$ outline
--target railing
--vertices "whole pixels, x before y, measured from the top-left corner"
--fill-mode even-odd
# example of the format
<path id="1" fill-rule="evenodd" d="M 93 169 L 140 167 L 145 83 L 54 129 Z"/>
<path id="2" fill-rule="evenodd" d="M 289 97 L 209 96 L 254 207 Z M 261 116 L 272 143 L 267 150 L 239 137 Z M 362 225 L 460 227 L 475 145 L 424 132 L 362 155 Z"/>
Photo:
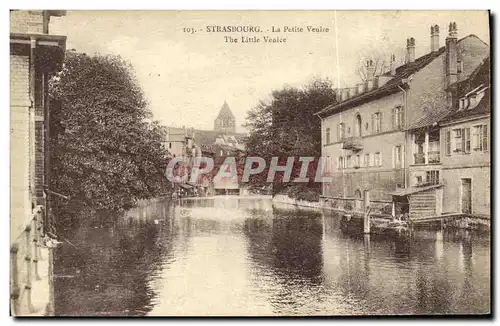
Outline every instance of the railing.
<path id="1" fill-rule="evenodd" d="M 10 300 L 12 316 L 27 315 L 37 312 L 33 305 L 32 294 L 33 281 L 41 280 L 39 268 L 39 263 L 41 260 L 48 259 L 48 257 L 42 257 L 41 243 L 43 239 L 43 231 L 44 211 L 43 206 L 36 206 L 22 233 L 13 238 L 10 251 Z"/>
<path id="2" fill-rule="evenodd" d="M 439 163 L 440 161 L 440 151 L 429 151 L 428 154 L 428 163 Z M 425 164 L 425 154 L 423 153 L 415 153 L 414 156 L 414 164 Z"/>
<path id="3" fill-rule="evenodd" d="M 363 198 L 345 197 L 324 197 L 327 202 L 329 207 L 335 210 L 347 212 L 358 213 L 360 214 L 363 213 Z M 376 215 L 390 215 L 391 211 L 392 201 L 384 200 L 370 200 L 370 207 L 372 207 L 372 213 Z"/>
<path id="4" fill-rule="evenodd" d="M 425 162 L 425 155 L 422 153 L 415 153 L 414 156 L 414 164 L 424 164 Z"/>
<path id="5" fill-rule="evenodd" d="M 428 154 L 428 162 L 431 163 L 439 163 L 440 161 L 440 151 L 429 151 Z"/>

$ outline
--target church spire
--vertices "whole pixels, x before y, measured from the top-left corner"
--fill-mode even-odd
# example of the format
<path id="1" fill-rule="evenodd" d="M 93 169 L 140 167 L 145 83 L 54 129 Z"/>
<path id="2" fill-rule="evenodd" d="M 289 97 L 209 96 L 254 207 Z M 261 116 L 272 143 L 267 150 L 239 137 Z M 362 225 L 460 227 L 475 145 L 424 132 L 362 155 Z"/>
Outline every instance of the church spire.
<path id="1" fill-rule="evenodd" d="M 219 112 L 219 113 L 214 122 L 214 130 L 218 131 L 222 131 L 226 133 L 229 132 L 235 133 L 235 118 L 233 114 L 228 105 L 227 101 L 224 101 L 224 102 Z"/>

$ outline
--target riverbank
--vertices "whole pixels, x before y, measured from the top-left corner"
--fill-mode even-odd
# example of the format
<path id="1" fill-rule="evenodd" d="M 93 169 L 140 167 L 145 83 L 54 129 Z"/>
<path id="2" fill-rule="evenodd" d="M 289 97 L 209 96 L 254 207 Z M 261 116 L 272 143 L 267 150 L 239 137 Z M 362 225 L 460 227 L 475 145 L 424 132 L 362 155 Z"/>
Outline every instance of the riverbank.
<path id="1" fill-rule="evenodd" d="M 298 208 L 306 208 L 332 211 L 342 213 L 347 213 L 355 215 L 362 218 L 362 214 L 358 212 L 354 212 L 351 210 L 342 209 L 339 205 L 333 206 L 320 201 L 316 202 L 295 199 L 285 195 L 275 195 L 272 199 L 273 204 L 294 206 Z M 479 216 L 464 216 L 463 218 L 447 221 L 443 221 L 443 226 L 456 229 L 477 230 L 483 231 L 491 229 L 491 222 L 490 218 Z M 437 224 L 441 225 L 441 221 L 435 221 L 428 224 Z"/>

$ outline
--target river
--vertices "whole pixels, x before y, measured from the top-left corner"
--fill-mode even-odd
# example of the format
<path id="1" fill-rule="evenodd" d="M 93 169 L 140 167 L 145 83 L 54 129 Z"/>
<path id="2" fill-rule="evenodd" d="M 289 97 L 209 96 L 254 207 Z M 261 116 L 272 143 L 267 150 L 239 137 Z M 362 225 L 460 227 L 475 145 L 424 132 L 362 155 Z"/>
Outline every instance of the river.
<path id="1" fill-rule="evenodd" d="M 490 235 L 461 230 L 415 230 L 409 243 L 376 237 L 357 237 L 343 234 L 339 228 L 339 216 L 332 212 L 301 210 L 288 206 L 275 207 L 268 198 L 221 197 L 185 200 L 180 204 L 173 204 L 167 200 L 157 200 L 133 209 L 114 227 L 83 227 L 76 231 L 69 244 L 62 244 L 55 250 L 54 285 L 56 315 L 128 316 L 261 315 L 269 316 L 314 315 L 412 314 L 488 313 L 490 309 Z"/>

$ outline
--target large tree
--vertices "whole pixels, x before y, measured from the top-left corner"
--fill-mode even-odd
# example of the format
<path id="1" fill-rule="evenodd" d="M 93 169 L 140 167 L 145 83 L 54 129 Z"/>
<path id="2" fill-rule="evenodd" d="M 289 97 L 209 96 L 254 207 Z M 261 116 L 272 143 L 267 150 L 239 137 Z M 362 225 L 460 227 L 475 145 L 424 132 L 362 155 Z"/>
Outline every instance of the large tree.
<path id="1" fill-rule="evenodd" d="M 87 55 L 71 51 L 67 53 L 62 71 L 51 80 L 50 89 L 51 104 L 50 139 L 52 170 L 50 189 L 70 196 L 70 201 L 60 200 L 55 201 L 55 210 L 59 220 L 72 215 L 82 208 L 86 208 L 93 213 L 100 212 L 119 212 L 134 206 L 137 200 L 158 196 L 167 189 L 167 181 L 164 175 L 164 152 L 161 142 L 163 136 L 159 125 L 149 120 L 151 114 L 143 93 L 134 75 L 132 67 L 118 56 Z"/>
<path id="2" fill-rule="evenodd" d="M 247 144 L 247 155 L 264 157 L 267 164 L 266 171 L 250 179 L 252 184 L 258 186 L 265 185 L 269 163 L 272 157 L 279 157 L 279 164 L 284 166 L 287 157 L 296 157 L 291 181 L 300 171 L 299 157 L 307 156 L 317 158 L 311 165 L 308 174 L 311 180 L 309 184 L 296 184 L 292 182 L 282 182 L 283 173 L 277 174 L 273 184 L 274 193 L 286 191 L 287 188 L 315 189 L 319 189 L 319 184 L 314 183 L 314 178 L 317 161 L 321 154 L 321 120 L 313 114 L 335 102 L 335 92 L 329 80 L 316 79 L 301 88 L 291 87 L 285 87 L 280 90 L 273 91 L 269 103 L 261 102 L 254 108 L 248 112 L 246 126 L 250 132 Z"/>

